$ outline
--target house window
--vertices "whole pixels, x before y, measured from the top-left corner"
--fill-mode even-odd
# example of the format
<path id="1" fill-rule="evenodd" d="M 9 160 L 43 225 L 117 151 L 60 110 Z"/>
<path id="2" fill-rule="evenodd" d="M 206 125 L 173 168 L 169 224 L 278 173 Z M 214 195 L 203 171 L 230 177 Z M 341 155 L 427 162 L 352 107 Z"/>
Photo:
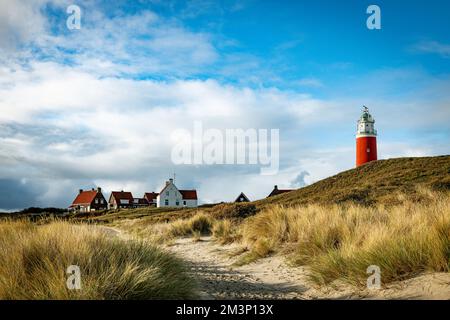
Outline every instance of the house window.
<path id="1" fill-rule="evenodd" d="M 169 196 L 169 191 L 166 191 L 166 196 Z"/>
<path id="2" fill-rule="evenodd" d="M 179 206 L 179 200 L 176 201 L 176 206 Z"/>
<path id="3" fill-rule="evenodd" d="M 167 199 L 165 199 L 165 205 L 168 206 L 169 204 L 169 200 Z"/>
<path id="4" fill-rule="evenodd" d="M 103 204 L 104 204 L 104 200 L 102 199 L 100 199 L 100 203 Z"/>
<path id="5" fill-rule="evenodd" d="M 98 204 L 99 203 L 99 199 L 96 198 L 95 200 L 95 204 Z"/>
<path id="6" fill-rule="evenodd" d="M 186 201 L 183 201 L 183 205 L 186 205 Z"/>

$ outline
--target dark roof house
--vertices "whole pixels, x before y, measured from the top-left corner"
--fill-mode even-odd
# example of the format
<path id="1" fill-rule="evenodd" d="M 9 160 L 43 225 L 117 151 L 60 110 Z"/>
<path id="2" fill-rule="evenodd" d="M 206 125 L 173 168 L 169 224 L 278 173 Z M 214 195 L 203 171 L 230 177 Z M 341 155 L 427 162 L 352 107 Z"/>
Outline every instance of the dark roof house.
<path id="1" fill-rule="evenodd" d="M 250 201 L 246 195 L 242 192 L 241 192 L 239 196 L 238 196 L 234 202 L 238 203 L 241 202 L 250 202 Z"/>
<path id="2" fill-rule="evenodd" d="M 109 205 L 111 209 L 126 208 L 128 208 L 133 207 L 134 203 L 134 199 L 132 194 L 131 192 L 119 191 L 113 191 L 109 199 Z"/>
<path id="3" fill-rule="evenodd" d="M 156 206 L 157 201 L 157 197 L 159 193 L 153 192 L 147 192 L 144 194 L 144 198 L 148 201 L 149 205 L 155 204 Z"/>
<path id="4" fill-rule="evenodd" d="M 142 207 L 146 207 L 150 205 L 146 198 L 134 198 L 133 201 L 133 207 L 135 208 Z"/>
<path id="5" fill-rule="evenodd" d="M 279 186 L 275 185 L 273 190 L 272 191 L 267 197 L 267 198 L 281 194 L 288 192 L 290 192 L 294 190 L 295 189 L 278 189 L 278 187 Z"/>

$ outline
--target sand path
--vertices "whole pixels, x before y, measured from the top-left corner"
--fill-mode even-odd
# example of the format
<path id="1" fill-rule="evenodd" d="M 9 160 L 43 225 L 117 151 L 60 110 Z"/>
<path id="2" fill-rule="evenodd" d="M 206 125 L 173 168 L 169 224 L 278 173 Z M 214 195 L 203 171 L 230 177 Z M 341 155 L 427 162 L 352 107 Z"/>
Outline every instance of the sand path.
<path id="1" fill-rule="evenodd" d="M 231 266 L 238 258 L 229 256 L 239 248 L 235 245 L 221 245 L 214 243 L 209 237 L 205 237 L 196 242 L 191 239 L 179 239 L 172 245 L 166 248 L 183 258 L 189 265 L 191 274 L 198 280 L 203 298 L 210 299 L 302 299 L 309 298 L 306 292 L 309 288 L 304 285 L 306 281 L 306 274 L 301 268 L 297 268 L 293 273 L 280 256 L 262 259 L 255 263 L 239 267 Z"/>
<path id="2" fill-rule="evenodd" d="M 241 266 L 233 265 L 239 257 L 235 254 L 240 248 L 237 244 L 221 245 L 215 242 L 209 237 L 202 237 L 200 241 L 195 241 L 191 238 L 178 239 L 169 245 L 163 246 L 166 250 L 175 254 L 181 258 L 187 263 L 190 274 L 198 281 L 201 299 L 450 299 L 450 273 L 435 273 L 422 275 L 408 280 L 391 284 L 380 290 L 361 290 L 341 283 L 328 287 L 318 287 L 308 280 L 308 267 L 293 267 L 289 265 L 284 257 L 278 255 L 261 259 L 247 265 Z M 119 229 L 101 226 L 102 230 L 112 236 L 117 236 L 127 241 L 133 238 Z"/>
<path id="3" fill-rule="evenodd" d="M 187 238 L 176 240 L 174 244 L 165 248 L 183 258 L 189 265 L 191 274 L 198 280 L 203 298 L 208 299 L 450 299 L 450 273 L 436 273 L 423 275 L 409 280 L 391 284 L 380 290 L 362 290 L 343 284 L 320 288 L 310 282 L 307 276 L 308 272 L 307 267 L 291 267 L 282 256 L 268 257 L 244 266 L 232 266 L 238 258 L 232 254 L 240 248 L 236 245 L 220 245 L 212 241 L 210 237 L 205 237 L 197 242 Z"/>

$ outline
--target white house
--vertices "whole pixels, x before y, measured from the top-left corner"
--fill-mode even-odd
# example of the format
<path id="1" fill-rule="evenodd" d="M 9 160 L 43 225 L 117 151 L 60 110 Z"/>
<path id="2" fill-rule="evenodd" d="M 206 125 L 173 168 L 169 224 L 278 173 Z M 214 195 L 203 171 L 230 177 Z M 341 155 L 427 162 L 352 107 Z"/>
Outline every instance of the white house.
<path id="1" fill-rule="evenodd" d="M 157 201 L 157 207 L 198 207 L 198 201 L 197 194 L 196 190 L 179 190 L 173 182 L 173 179 L 169 179 L 166 183 L 165 187 L 161 190 L 156 199 Z"/>

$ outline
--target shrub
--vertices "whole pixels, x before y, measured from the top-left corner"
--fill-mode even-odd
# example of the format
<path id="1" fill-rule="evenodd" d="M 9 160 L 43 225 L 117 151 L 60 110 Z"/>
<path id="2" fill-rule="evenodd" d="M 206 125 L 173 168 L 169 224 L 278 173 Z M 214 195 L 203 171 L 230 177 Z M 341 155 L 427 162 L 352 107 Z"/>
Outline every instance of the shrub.
<path id="1" fill-rule="evenodd" d="M 258 211 L 256 205 L 249 203 L 235 203 L 231 204 L 223 204 L 215 206 L 211 211 L 214 218 L 219 219 L 225 219 L 246 218 L 255 215 Z"/>
<path id="2" fill-rule="evenodd" d="M 193 235 L 196 231 L 202 235 L 207 235 L 211 234 L 212 227 L 214 223 L 214 219 L 204 213 L 200 213 L 188 219 L 178 220 L 174 221 L 170 226 L 168 230 L 168 235 L 172 237 L 189 236 Z"/>

